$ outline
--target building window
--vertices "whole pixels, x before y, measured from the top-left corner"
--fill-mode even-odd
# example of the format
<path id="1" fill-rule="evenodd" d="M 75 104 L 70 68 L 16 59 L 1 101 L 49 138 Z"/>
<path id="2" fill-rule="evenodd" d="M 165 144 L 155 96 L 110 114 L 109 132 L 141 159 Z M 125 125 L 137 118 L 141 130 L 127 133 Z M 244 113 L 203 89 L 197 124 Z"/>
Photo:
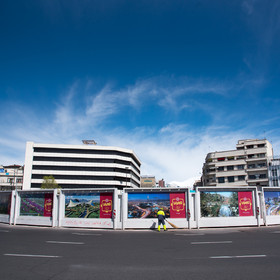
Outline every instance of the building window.
<path id="1" fill-rule="evenodd" d="M 266 167 L 266 163 L 260 163 L 256 164 L 256 167 L 259 168 Z"/>
<path id="2" fill-rule="evenodd" d="M 215 172 L 215 168 L 210 168 L 206 170 L 208 171 L 206 172 Z"/>
<path id="3" fill-rule="evenodd" d="M 234 182 L 234 176 L 229 176 L 228 178 L 228 182 Z"/>
<path id="4" fill-rule="evenodd" d="M 234 166 L 227 166 L 227 171 L 229 171 L 234 170 Z"/>
<path id="5" fill-rule="evenodd" d="M 248 164 L 248 169 L 252 169 L 256 167 L 255 164 Z"/>
<path id="6" fill-rule="evenodd" d="M 258 148 L 265 147 L 265 144 L 258 144 L 257 146 Z"/>
<path id="7" fill-rule="evenodd" d="M 237 169 L 239 170 L 243 170 L 245 166 L 246 165 L 237 165 Z"/>
<path id="8" fill-rule="evenodd" d="M 243 159 L 247 158 L 243 155 L 239 156 L 238 155 L 236 159 L 238 159 L 236 160 Z"/>
<path id="9" fill-rule="evenodd" d="M 245 175 L 241 175 L 239 176 L 238 177 L 238 181 L 245 181 Z"/>
<path id="10" fill-rule="evenodd" d="M 249 175 L 249 179 L 253 179 L 251 180 L 258 179 L 266 179 L 267 177 L 267 175 L 265 174 L 258 174 L 254 175 Z"/>
<path id="11" fill-rule="evenodd" d="M 264 153 L 259 154 L 257 155 L 259 159 L 260 158 L 265 158 L 266 154 Z"/>
<path id="12" fill-rule="evenodd" d="M 272 176 L 276 176 L 275 177 L 277 176 L 277 171 L 278 170 L 274 169 L 272 171 Z"/>
<path id="13" fill-rule="evenodd" d="M 225 182 L 225 178 L 223 177 L 218 177 L 218 183 L 224 183 Z"/>
<path id="14" fill-rule="evenodd" d="M 221 158 L 216 159 L 219 161 L 225 161 L 225 158 L 223 157 Z"/>
<path id="15" fill-rule="evenodd" d="M 249 149 L 253 149 L 254 147 L 254 145 L 247 145 L 246 148 Z"/>
<path id="16" fill-rule="evenodd" d="M 254 154 L 249 154 L 248 157 L 250 159 L 252 158 L 256 158 L 258 156 Z"/>
<path id="17" fill-rule="evenodd" d="M 273 179 L 273 186 L 278 186 L 278 180 L 277 179 Z"/>
<path id="18" fill-rule="evenodd" d="M 224 167 L 222 166 L 223 167 L 218 167 L 217 170 L 220 171 L 224 171 Z"/>
<path id="19" fill-rule="evenodd" d="M 234 160 L 234 156 L 231 156 L 227 157 L 227 161 L 228 160 L 231 161 L 229 160 Z"/>

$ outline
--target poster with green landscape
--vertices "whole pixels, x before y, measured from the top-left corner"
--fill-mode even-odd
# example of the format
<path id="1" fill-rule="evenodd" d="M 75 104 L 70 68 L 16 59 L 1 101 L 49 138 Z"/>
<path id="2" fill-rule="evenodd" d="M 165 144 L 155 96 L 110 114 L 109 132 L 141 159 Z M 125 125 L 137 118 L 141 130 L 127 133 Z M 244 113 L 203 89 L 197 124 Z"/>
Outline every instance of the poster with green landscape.
<path id="1" fill-rule="evenodd" d="M 44 210 L 45 198 L 45 194 L 43 193 L 27 193 L 25 194 L 21 194 L 20 214 L 22 216 L 44 216 Z"/>
<path id="2" fill-rule="evenodd" d="M 239 216 L 238 199 L 238 192 L 229 192 L 225 191 L 219 192 L 208 191 L 204 191 L 200 193 L 201 207 L 201 217 L 226 217 Z"/>

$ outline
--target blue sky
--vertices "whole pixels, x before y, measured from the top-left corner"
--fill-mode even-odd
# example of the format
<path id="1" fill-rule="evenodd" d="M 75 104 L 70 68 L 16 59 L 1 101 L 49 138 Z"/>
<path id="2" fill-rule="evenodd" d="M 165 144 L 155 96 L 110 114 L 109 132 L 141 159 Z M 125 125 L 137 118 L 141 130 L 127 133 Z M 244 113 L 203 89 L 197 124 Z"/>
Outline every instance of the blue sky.
<path id="1" fill-rule="evenodd" d="M 1 96 L 0 151 L 0 164 L 24 164 L 26 140 L 42 143 L 81 144 L 81 139 L 93 139 L 100 145 L 117 146 L 132 149 L 142 161 L 142 175 L 155 175 L 157 179 L 164 178 L 166 182 L 186 185 L 200 174 L 206 154 L 212 151 L 234 149 L 238 139 L 265 138 L 272 142 L 275 154 L 279 154 L 280 142 L 279 110 L 280 98 L 280 1 L 264 1 L 259 0 L 227 1 L 204 0 L 175 1 L 132 1 L 59 0 L 55 1 L 27 0 L 23 1 L 0 1 L 0 92 Z"/>

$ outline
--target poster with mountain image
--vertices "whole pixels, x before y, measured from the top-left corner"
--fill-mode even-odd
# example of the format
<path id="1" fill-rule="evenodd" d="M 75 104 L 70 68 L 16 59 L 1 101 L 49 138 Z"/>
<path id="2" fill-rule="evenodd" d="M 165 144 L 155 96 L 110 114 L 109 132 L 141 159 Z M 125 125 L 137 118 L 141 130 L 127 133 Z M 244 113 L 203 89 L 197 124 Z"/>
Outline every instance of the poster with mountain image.
<path id="1" fill-rule="evenodd" d="M 93 193 L 90 192 L 86 193 L 73 193 L 65 195 L 65 217 L 68 218 L 99 218 L 100 216 L 100 194 L 98 193 Z"/>

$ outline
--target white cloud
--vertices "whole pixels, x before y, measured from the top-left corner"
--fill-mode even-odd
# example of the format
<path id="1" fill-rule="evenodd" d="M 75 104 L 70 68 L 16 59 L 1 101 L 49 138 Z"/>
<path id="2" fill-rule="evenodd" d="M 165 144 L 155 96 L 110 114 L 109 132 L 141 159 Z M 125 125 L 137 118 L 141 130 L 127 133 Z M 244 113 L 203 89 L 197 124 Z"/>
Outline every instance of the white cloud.
<path id="1" fill-rule="evenodd" d="M 206 131 L 202 131 L 195 133 L 184 130 L 182 126 L 177 126 L 173 125 L 168 128 L 163 129 L 154 136 L 148 133 L 143 129 L 139 132 L 124 132 L 120 135 L 115 133 L 108 135 L 105 140 L 106 145 L 120 146 L 134 150 L 139 157 L 142 163 L 142 175 L 154 175 L 158 179 L 164 178 L 167 183 L 175 181 L 181 184 L 191 178 L 195 178 L 199 177 L 202 170 L 203 163 L 207 153 L 212 151 L 234 149 L 238 139 L 242 139 L 242 132 L 223 135 L 217 134 L 215 128 L 211 128 Z"/>
<path id="2" fill-rule="evenodd" d="M 204 93 L 207 88 L 207 82 L 202 87 L 202 82 L 191 84 L 187 87 L 185 83 L 181 85 L 177 82 L 165 89 L 163 85 L 159 85 L 151 79 L 116 90 L 112 86 L 106 85 L 98 90 L 93 90 L 94 86 L 93 81 L 89 81 L 83 86 L 79 81 L 75 83 L 65 92 L 55 110 L 50 112 L 41 119 L 40 115 L 36 116 L 31 107 L 27 108 L 13 106 L 16 110 L 13 115 L 16 119 L 22 116 L 21 122 L 13 122 L 12 117 L 6 127 L 1 123 L 3 132 L 8 126 L 12 133 L 0 136 L 1 149 L 0 153 L 1 163 L 6 164 L 23 163 L 26 141 L 49 143 L 81 144 L 83 138 L 93 137 L 101 145 L 118 146 L 134 150 L 142 163 L 142 174 L 155 175 L 157 179 L 164 178 L 167 183 L 174 182 L 179 185 L 183 185 L 193 178 L 199 177 L 206 154 L 211 151 L 234 149 L 238 139 L 250 138 L 246 125 L 242 131 L 229 130 L 225 125 L 217 126 L 221 123 L 218 119 L 215 127 L 213 123 L 206 127 L 191 128 L 187 122 L 180 121 L 179 125 L 175 123 L 167 123 L 159 127 L 154 124 L 146 127 L 137 127 L 132 130 L 127 128 L 121 123 L 110 129 L 103 124 L 104 120 L 110 119 L 130 106 L 137 106 L 141 115 L 141 106 L 148 100 L 158 104 L 164 97 L 171 98 L 173 92 L 176 105 L 176 98 L 184 94 Z M 210 83 L 210 91 L 214 94 L 223 94 L 230 86 L 219 83 L 215 86 Z M 7 150 L 14 150 L 14 153 L 7 153 Z"/>

